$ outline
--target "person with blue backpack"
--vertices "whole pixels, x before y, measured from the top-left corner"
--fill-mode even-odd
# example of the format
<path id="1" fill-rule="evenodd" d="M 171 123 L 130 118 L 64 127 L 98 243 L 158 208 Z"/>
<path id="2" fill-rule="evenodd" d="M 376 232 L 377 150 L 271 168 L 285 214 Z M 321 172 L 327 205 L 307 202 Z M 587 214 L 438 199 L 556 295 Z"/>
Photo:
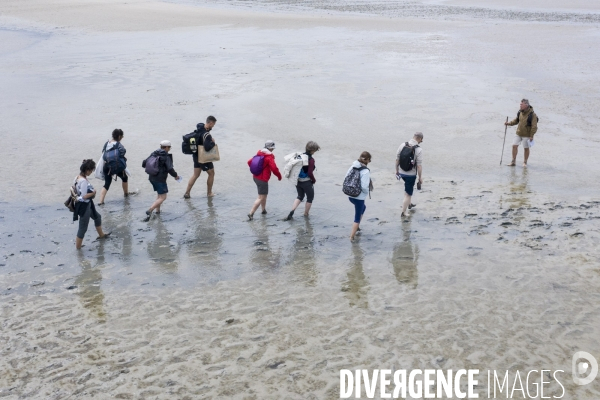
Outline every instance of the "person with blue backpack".
<path id="1" fill-rule="evenodd" d="M 370 176 L 370 171 L 367 166 L 371 161 L 371 155 L 368 151 L 363 151 L 358 160 L 354 161 L 352 165 L 348 171 L 344 180 L 342 189 L 345 194 L 349 196 L 349 201 L 354 205 L 355 209 L 354 221 L 351 232 L 350 240 L 354 241 L 356 234 L 360 229 L 360 224 L 366 210 L 365 202 L 367 195 L 369 195 L 373 188 Z"/>
<path id="2" fill-rule="evenodd" d="M 121 129 L 115 129 L 112 133 L 112 139 L 106 142 L 102 151 L 103 155 L 102 156 L 104 162 L 103 171 L 105 183 L 101 191 L 98 205 L 100 206 L 104 205 L 104 199 L 111 185 L 113 178 L 116 182 L 117 177 L 121 178 L 124 197 L 128 197 L 128 176 L 126 172 L 127 164 L 127 160 L 125 156 L 126 150 L 121 143 L 121 141 L 125 135 Z"/>
<path id="3" fill-rule="evenodd" d="M 178 181 L 182 179 L 173 168 L 173 155 L 168 153 L 171 149 L 171 143 L 168 139 L 160 142 L 160 149 L 155 150 L 148 158 L 143 161 L 142 166 L 149 176 L 149 180 L 157 194 L 157 198 L 152 205 L 146 212 L 147 217 L 144 221 L 149 221 L 154 210 L 160 215 L 162 203 L 166 200 L 168 191 L 167 180 L 169 174 Z"/>
<path id="4" fill-rule="evenodd" d="M 271 140 L 267 140 L 263 149 L 259 150 L 255 156 L 248 160 L 248 164 L 258 191 L 258 197 L 255 201 L 248 216 L 249 221 L 253 221 L 253 215 L 259 207 L 262 207 L 262 215 L 267 214 L 266 208 L 266 204 L 268 193 L 268 182 L 270 179 L 272 173 L 277 176 L 279 181 L 282 181 L 282 176 L 275 162 L 275 157 L 273 153 L 276 144 Z"/>
<path id="5" fill-rule="evenodd" d="M 300 155 L 303 161 L 298 173 L 296 185 L 297 197 L 294 202 L 291 210 L 285 220 L 291 220 L 295 211 L 304 199 L 306 197 L 304 216 L 308 218 L 314 197 L 314 185 L 316 182 L 314 175 L 315 165 L 315 161 L 313 157 L 314 153 L 320 150 L 319 146 L 315 141 L 310 141 L 306 144 L 305 153 Z"/>

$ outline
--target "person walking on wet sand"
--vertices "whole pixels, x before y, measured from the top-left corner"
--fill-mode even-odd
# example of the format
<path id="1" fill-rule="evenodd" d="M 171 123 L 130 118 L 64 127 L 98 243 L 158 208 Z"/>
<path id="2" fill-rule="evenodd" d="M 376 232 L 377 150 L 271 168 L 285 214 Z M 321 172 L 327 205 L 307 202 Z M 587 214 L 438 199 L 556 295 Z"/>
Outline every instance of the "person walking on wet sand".
<path id="1" fill-rule="evenodd" d="M 154 151 L 142 164 L 149 176 L 149 180 L 157 194 L 156 200 L 146 212 L 146 222 L 150 219 L 154 210 L 160 215 L 162 203 L 166 200 L 168 191 L 167 178 L 170 175 L 180 182 L 181 178 L 174 169 L 173 164 L 173 156 L 169 152 L 171 149 L 171 142 L 167 140 L 163 140 L 160 144 L 160 149 Z"/>
<path id="2" fill-rule="evenodd" d="M 349 201 L 353 204 L 355 209 L 354 220 L 349 240 L 354 241 L 356 235 L 360 228 L 360 224 L 366 210 L 365 199 L 372 189 L 372 184 L 370 176 L 370 170 L 366 167 L 371 161 L 371 155 L 368 151 L 363 151 L 358 160 L 354 161 L 352 165 L 348 171 L 344 180 L 343 190 L 349 197 Z"/>
<path id="3" fill-rule="evenodd" d="M 263 149 L 259 150 L 255 156 L 248 161 L 248 164 L 258 191 L 258 197 L 255 201 L 248 216 L 249 221 L 253 221 L 253 215 L 260 206 L 262 209 L 262 215 L 267 214 L 266 208 L 266 204 L 268 193 L 268 182 L 270 179 L 272 173 L 277 176 L 278 180 L 282 181 L 282 176 L 275 162 L 275 157 L 273 153 L 276 144 L 271 140 L 267 140 Z"/>
<path id="4" fill-rule="evenodd" d="M 510 126 L 517 125 L 516 135 L 515 136 L 512 149 L 512 160 L 507 166 L 515 166 L 518 152 L 518 148 L 521 143 L 523 144 L 524 152 L 524 159 L 523 166 L 526 167 L 530 153 L 530 147 L 533 145 L 534 137 L 537 131 L 538 118 L 530 104 L 528 99 L 521 99 L 520 108 L 515 119 L 509 122 L 505 122 L 505 125 Z"/>
<path id="5" fill-rule="evenodd" d="M 106 238 L 111 234 L 103 232 L 101 224 L 101 216 L 96 210 L 93 199 L 97 193 L 87 178 L 95 171 L 96 164 L 93 160 L 87 159 L 82 162 L 79 175 L 75 178 L 74 183 L 76 187 L 78 197 L 73 215 L 73 221 L 79 220 L 79 227 L 76 238 L 76 248 L 81 249 L 84 236 L 87 231 L 90 219 L 93 219 L 100 240 Z"/>
<path id="6" fill-rule="evenodd" d="M 422 182 L 422 161 L 423 163 L 422 149 L 420 145 L 423 141 L 423 133 L 417 131 L 411 140 L 402 144 L 398 149 L 395 166 L 396 179 L 402 179 L 405 185 L 405 189 L 401 217 L 408 216 L 408 209 L 411 209 L 417 205 L 411 203 L 415 183 L 418 176 L 418 183 L 417 188 L 420 189 Z"/>
<path id="7" fill-rule="evenodd" d="M 214 166 L 213 162 L 203 163 L 198 162 L 198 152 L 193 152 L 194 174 L 190 177 L 184 197 L 185 199 L 189 199 L 191 196 L 191 190 L 202 171 L 206 171 L 208 175 L 207 182 L 207 197 L 215 196 L 212 190 L 214 181 Z M 197 131 L 196 142 L 204 147 L 205 151 L 209 151 L 212 150 L 216 143 L 210 133 L 217 121 L 214 116 L 208 116 L 205 124 L 201 123 L 197 124 L 196 133 Z"/>
<path id="8" fill-rule="evenodd" d="M 114 176 L 116 182 L 117 177 L 121 178 L 124 197 L 128 197 L 130 193 L 128 191 L 128 176 L 126 170 L 126 163 L 127 159 L 125 157 L 126 150 L 121 143 L 125 133 L 120 129 L 115 129 L 112 133 L 112 140 L 107 141 L 105 144 L 102 152 L 105 163 L 102 171 L 105 178 L 105 183 L 101 191 L 98 206 L 104 205 L 104 199 L 111 185 Z"/>
<path id="9" fill-rule="evenodd" d="M 314 185 L 316 182 L 314 175 L 315 165 L 315 161 L 313 157 L 314 153 L 320 150 L 319 146 L 315 141 L 310 141 L 306 144 L 305 153 L 300 156 L 305 160 L 307 160 L 307 165 L 302 165 L 299 172 L 296 183 L 297 197 L 293 204 L 291 212 L 288 215 L 285 220 L 291 220 L 295 211 L 304 199 L 306 195 L 306 201 L 304 213 L 305 218 L 309 216 L 309 212 L 311 208 L 314 197 Z"/>

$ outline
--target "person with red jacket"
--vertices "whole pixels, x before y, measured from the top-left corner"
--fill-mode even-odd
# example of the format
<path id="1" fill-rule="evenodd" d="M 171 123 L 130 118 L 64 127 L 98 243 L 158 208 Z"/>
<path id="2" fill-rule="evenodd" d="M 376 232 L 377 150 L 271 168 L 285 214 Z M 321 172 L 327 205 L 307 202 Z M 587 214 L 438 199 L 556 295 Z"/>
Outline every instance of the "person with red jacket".
<path id="1" fill-rule="evenodd" d="M 271 140 L 267 140 L 263 149 L 259 150 L 255 157 L 261 157 L 263 160 L 263 167 L 261 172 L 255 176 L 253 173 L 253 179 L 257 187 L 258 193 L 258 197 L 254 203 L 248 217 L 250 221 L 253 220 L 253 216 L 258 207 L 262 207 L 262 213 L 263 215 L 267 213 L 266 208 L 266 202 L 268 194 L 268 183 L 272 172 L 281 182 L 282 176 L 275 162 L 275 158 L 273 151 L 275 148 L 275 143 Z M 254 157 L 247 161 L 250 167 L 254 158 Z"/>

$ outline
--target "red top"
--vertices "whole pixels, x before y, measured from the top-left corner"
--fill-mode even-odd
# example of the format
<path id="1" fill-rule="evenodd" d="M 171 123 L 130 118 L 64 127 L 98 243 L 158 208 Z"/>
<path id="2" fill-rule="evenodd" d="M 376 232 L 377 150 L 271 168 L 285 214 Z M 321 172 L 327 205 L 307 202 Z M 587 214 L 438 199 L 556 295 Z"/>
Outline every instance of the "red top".
<path id="1" fill-rule="evenodd" d="M 260 175 L 252 175 L 257 179 L 268 182 L 270 178 L 272 173 L 277 176 L 281 182 L 282 177 L 280 172 L 275 162 L 275 157 L 272 152 L 266 149 L 262 149 L 257 152 L 257 155 L 264 156 L 263 170 Z M 252 158 L 248 160 L 248 165 L 250 166 Z"/>

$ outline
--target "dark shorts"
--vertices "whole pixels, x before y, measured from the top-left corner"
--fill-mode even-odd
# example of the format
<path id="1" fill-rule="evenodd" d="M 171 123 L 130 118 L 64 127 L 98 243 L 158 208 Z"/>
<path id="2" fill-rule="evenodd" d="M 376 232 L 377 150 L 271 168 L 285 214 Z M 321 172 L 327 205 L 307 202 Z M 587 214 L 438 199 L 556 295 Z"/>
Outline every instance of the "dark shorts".
<path id="1" fill-rule="evenodd" d="M 258 193 L 258 195 L 268 195 L 268 182 L 260 180 L 254 177 L 254 181 L 257 187 Z"/>
<path id="2" fill-rule="evenodd" d="M 108 174 L 109 170 L 108 165 L 107 167 L 106 163 L 103 169 L 103 172 L 105 176 L 105 181 L 104 188 L 108 191 L 111 185 L 114 176 L 114 180 L 116 180 L 116 176 L 117 177 L 121 178 L 122 182 L 128 182 L 128 177 L 124 170 L 121 173 L 117 174 Z"/>
<path id="3" fill-rule="evenodd" d="M 406 175 L 400 174 L 401 177 L 405 184 L 405 192 L 410 196 L 414 195 L 413 194 L 414 188 L 416 182 L 417 176 Z"/>
<path id="4" fill-rule="evenodd" d="M 152 182 L 151 180 L 151 183 L 153 187 L 154 191 L 156 191 L 159 195 L 168 193 L 168 188 L 167 183 Z"/>
<path id="5" fill-rule="evenodd" d="M 310 181 L 298 181 L 296 187 L 298 196 L 297 197 L 298 200 L 303 201 L 306 194 L 307 202 L 308 203 L 312 203 L 314 198 L 314 187 L 312 182 Z"/>
<path id="6" fill-rule="evenodd" d="M 208 171 L 214 169 L 214 165 L 213 162 L 203 163 L 199 163 L 198 161 L 198 157 L 197 153 L 193 153 L 194 168 L 199 168 L 204 171 Z"/>
<path id="7" fill-rule="evenodd" d="M 366 210 L 365 200 L 357 200 L 359 199 L 349 197 L 349 201 L 354 204 L 355 210 L 354 222 L 356 223 L 360 223 L 362 215 L 363 215 Z"/>

